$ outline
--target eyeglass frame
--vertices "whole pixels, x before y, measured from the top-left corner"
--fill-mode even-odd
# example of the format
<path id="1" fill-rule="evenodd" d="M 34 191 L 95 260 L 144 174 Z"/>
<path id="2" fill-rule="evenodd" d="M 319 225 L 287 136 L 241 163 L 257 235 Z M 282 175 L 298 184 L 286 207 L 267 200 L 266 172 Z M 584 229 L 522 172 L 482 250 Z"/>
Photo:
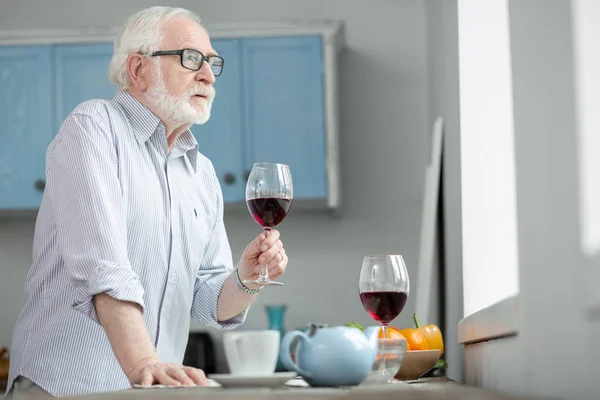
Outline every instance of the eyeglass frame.
<path id="1" fill-rule="evenodd" d="M 208 62 L 210 58 L 217 58 L 221 60 L 222 64 L 221 71 L 218 75 L 213 75 L 216 77 L 221 76 L 224 66 L 224 59 L 218 55 L 214 55 L 206 56 L 200 51 L 196 49 L 190 48 L 186 48 L 178 50 L 162 50 L 151 52 L 150 56 L 178 55 L 179 55 L 180 63 L 183 68 L 194 71 L 197 71 L 201 69 L 205 61 Z M 185 66 L 183 63 L 183 53 L 186 51 L 193 51 L 199 53 L 201 57 L 201 61 L 199 66 L 196 70 Z"/>

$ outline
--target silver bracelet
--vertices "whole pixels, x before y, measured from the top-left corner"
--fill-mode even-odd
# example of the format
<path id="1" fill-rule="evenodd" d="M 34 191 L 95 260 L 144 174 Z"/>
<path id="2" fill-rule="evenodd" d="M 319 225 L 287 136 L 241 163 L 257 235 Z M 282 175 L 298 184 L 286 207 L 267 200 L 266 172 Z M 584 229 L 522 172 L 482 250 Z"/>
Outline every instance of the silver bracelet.
<path id="1" fill-rule="evenodd" d="M 256 294 L 262 290 L 262 287 L 261 287 L 257 289 L 251 289 L 244 285 L 239 276 L 239 272 L 238 267 L 236 267 L 234 275 L 235 275 L 235 281 L 239 289 L 243 291 L 248 294 L 252 295 Z"/>

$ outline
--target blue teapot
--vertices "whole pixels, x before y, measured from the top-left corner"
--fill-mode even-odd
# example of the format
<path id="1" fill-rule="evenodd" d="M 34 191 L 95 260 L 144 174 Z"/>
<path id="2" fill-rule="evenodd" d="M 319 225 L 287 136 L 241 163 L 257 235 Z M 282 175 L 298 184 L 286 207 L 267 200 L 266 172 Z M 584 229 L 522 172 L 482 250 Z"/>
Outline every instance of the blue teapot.
<path id="1" fill-rule="evenodd" d="M 311 324 L 309 333 L 296 330 L 287 332 L 282 339 L 280 351 L 281 360 L 288 370 L 295 371 L 310 385 L 314 387 L 358 386 L 370 373 L 377 354 L 379 326 L 367 327 L 364 333 L 357 328 L 343 326 L 331 327 L 324 325 Z M 290 348 L 295 342 L 295 346 L 293 350 L 294 360 Z"/>

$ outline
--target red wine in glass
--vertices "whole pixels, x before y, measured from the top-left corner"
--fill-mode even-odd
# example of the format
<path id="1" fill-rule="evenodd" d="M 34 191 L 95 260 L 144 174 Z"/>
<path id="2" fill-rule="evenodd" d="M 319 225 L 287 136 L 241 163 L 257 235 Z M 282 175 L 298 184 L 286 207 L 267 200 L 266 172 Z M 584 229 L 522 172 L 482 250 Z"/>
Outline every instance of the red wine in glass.
<path id="1" fill-rule="evenodd" d="M 267 236 L 271 229 L 280 224 L 287 215 L 290 209 L 293 198 L 293 185 L 289 166 L 283 164 L 271 163 L 255 163 L 249 176 L 246 187 L 246 201 L 248 209 L 254 220 L 262 227 Z M 274 281 L 269 278 L 267 265 L 263 265 L 260 274 L 256 279 L 244 280 L 243 283 L 250 283 L 265 286 L 279 286 L 284 284 L 280 282 Z"/>
<path id="2" fill-rule="evenodd" d="M 278 225 L 286 216 L 292 204 L 292 200 L 285 198 L 256 198 L 247 200 L 247 206 L 252 216 L 257 223 L 264 228 L 272 228 Z"/>
<path id="3" fill-rule="evenodd" d="M 404 260 L 401 255 L 369 255 L 364 258 L 360 273 L 359 284 L 359 295 L 364 308 L 373 319 L 381 324 L 384 341 L 387 337 L 387 325 L 400 314 L 406 304 L 409 293 L 409 278 Z M 385 357 L 383 355 L 379 368 L 379 376 L 386 376 Z"/>
<path id="4" fill-rule="evenodd" d="M 383 324 L 388 324 L 400 314 L 404 307 L 409 296 L 403 292 L 382 291 L 380 292 L 366 292 L 360 293 L 360 298 L 364 308 L 373 319 Z"/>

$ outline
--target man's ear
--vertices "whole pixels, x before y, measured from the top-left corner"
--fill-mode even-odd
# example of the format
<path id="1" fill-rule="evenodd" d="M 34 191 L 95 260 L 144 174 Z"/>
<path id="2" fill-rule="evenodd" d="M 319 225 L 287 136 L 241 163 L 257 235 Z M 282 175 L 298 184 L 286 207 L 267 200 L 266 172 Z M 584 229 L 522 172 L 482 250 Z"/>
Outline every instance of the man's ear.
<path id="1" fill-rule="evenodd" d="M 141 91 L 145 91 L 149 85 L 149 79 L 150 71 L 149 66 L 146 57 L 140 54 L 136 53 L 132 53 L 127 56 L 126 65 L 127 71 L 129 75 L 132 86 Z"/>

